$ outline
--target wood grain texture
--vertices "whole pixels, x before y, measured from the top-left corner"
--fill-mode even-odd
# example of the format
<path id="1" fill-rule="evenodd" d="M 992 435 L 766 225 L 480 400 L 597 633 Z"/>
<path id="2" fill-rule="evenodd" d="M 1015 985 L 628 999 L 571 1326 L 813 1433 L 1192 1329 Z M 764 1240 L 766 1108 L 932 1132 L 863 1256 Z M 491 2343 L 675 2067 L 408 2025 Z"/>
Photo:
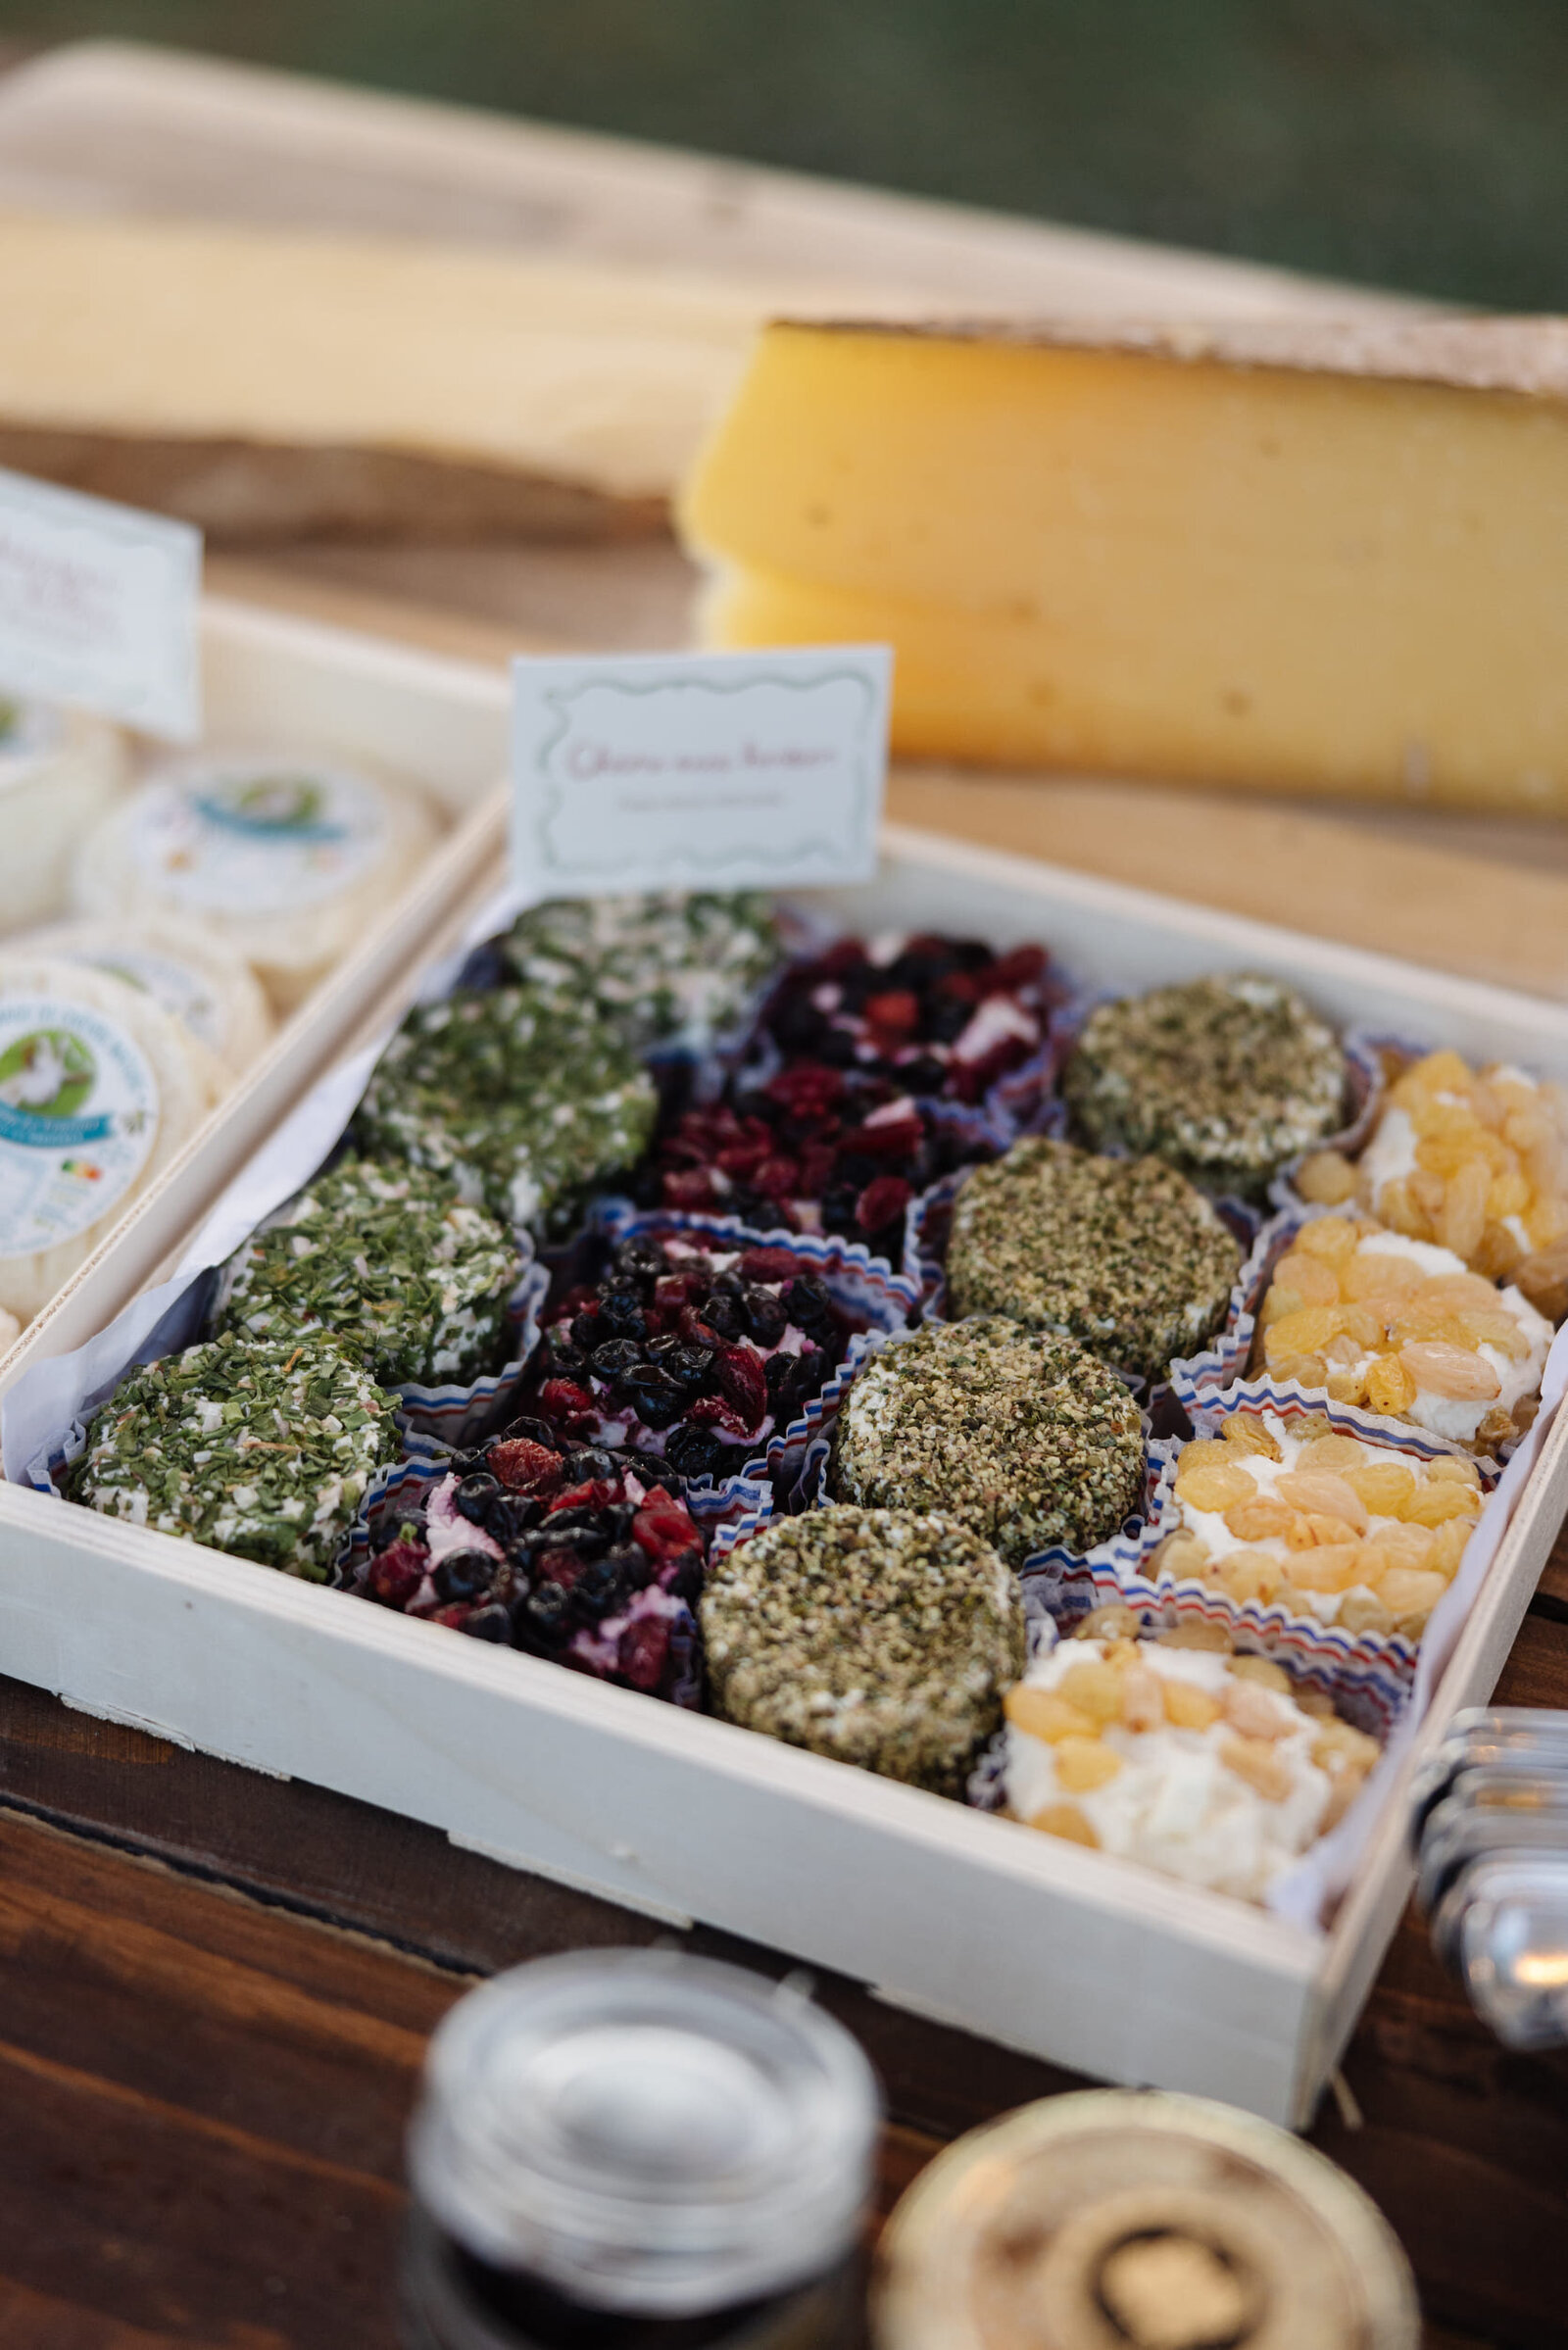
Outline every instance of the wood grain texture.
<path id="1" fill-rule="evenodd" d="M 317 1789 L 271 1781 L 68 1712 L 33 1688 L 0 1681 L 0 2063 L 14 2123 L 0 2170 L 0 2329 L 73 2350 L 139 2350 L 142 2342 L 223 2344 L 223 2350 L 391 2340 L 390 2270 L 401 2207 L 400 2145 L 425 2034 L 471 1977 L 552 1950 L 670 1939 L 650 1922 L 455 1848 L 434 1831 Z M 1428 2316 L 1462 2346 L 1560 2342 L 1560 2210 L 1568 2174 L 1568 2058 L 1512 2058 L 1490 2038 L 1432 1957 L 1420 1919 L 1406 1917 L 1343 2067 L 1360 2128 L 1327 2099 L 1310 2135 L 1373 2193 L 1412 2253 Z M 890 2111 L 877 2204 L 882 2213 L 946 2137 L 1027 2099 L 1080 2084 L 1070 2076 L 882 2005 L 857 1984 L 824 1976 L 817 1993 L 859 2036 L 882 2075 Z M 1568 1626 L 1536 1612 L 1528 1619 L 1498 1696 L 1513 1703 L 1568 1702 Z M 787 1961 L 701 1930 L 689 1946 L 777 1974 Z"/>

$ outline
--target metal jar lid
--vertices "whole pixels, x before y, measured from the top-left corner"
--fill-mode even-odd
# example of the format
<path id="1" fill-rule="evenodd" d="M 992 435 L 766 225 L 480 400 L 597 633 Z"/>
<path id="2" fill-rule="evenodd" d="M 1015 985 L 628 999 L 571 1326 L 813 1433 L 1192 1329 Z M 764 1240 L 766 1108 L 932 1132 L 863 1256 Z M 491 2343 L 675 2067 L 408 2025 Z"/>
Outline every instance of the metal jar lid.
<path id="1" fill-rule="evenodd" d="M 587 2307 L 663 2317 L 694 2316 L 786 2290 L 840 2261 L 856 2241 L 871 2175 L 880 2105 L 873 2075 L 856 2040 L 799 1989 L 733 1967 L 663 1952 L 616 1950 L 542 1960 L 504 1974 L 458 2003 L 434 2033 L 408 2150 L 415 2198 L 456 2243 L 489 2266 L 541 2278 Z"/>
<path id="2" fill-rule="evenodd" d="M 902 2201 L 881 2242 L 873 2310 L 876 2350 L 1417 2350 L 1421 2324 L 1410 2271 L 1391 2230 L 1362 2191 L 1323 2157 L 1273 2126 L 1210 2101 L 1141 2091 L 1096 2091 L 1044 2100 L 960 2139 L 930 2166 Z"/>

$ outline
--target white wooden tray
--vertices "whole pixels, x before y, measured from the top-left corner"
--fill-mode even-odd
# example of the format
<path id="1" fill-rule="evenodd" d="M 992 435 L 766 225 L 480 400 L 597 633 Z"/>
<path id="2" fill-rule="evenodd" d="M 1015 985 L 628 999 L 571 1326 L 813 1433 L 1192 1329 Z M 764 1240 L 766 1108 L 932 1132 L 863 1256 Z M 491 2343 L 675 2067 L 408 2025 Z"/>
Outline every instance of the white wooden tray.
<path id="1" fill-rule="evenodd" d="M 1568 1416 L 1552 1429 L 1426 1724 L 1333 1930 L 1323 1935 L 905 1787 L 143 1529 L 109 1520 L 14 1485 L 0 1486 L 0 1670 L 59 1692 L 72 1704 L 280 1776 L 297 1776 L 440 1826 L 461 1843 L 672 1921 L 705 1920 L 868 1981 L 892 2000 L 1107 2079 L 1215 2094 L 1279 2120 L 1304 2121 L 1350 2030 L 1407 1894 L 1403 1787 L 1455 1710 L 1492 1690 L 1568 1502 Z M 1081 976 L 1136 987 L 1224 967 L 1264 967 L 1298 982 L 1325 1012 L 1568 1078 L 1568 1009 L 930 836 L 890 829 L 878 881 L 832 897 L 833 914 L 862 927 L 943 924 L 1006 945 L 1038 936 Z M 0 1380 L 81 1342 L 151 1279 L 270 1120 L 338 1045 L 395 1015 L 489 880 L 500 839 L 493 809 L 469 821 L 467 873 L 433 903 L 434 872 L 319 997 L 303 1028 L 100 1249 L 16 1349 Z M 501 736 L 501 679 L 336 639 L 304 626 L 219 615 L 237 707 L 269 659 L 292 663 L 299 708 L 345 748 L 400 745 L 406 765 L 444 770 L 454 806 L 478 803 Z"/>
<path id="2" fill-rule="evenodd" d="M 24 1343 L 27 1360 L 74 1348 L 143 1287 L 307 1085 L 326 1068 L 425 938 L 468 892 L 499 875 L 505 854 L 507 682 L 501 672 L 481 664 L 424 655 L 215 596 L 202 606 L 204 733 L 211 742 L 336 753 L 416 784 L 440 807 L 452 826 L 414 883 L 388 902 L 356 946 L 284 1023 L 273 1042 L 193 1137 L 162 1181 L 141 1195 L 81 1272 L 30 1326 Z"/>

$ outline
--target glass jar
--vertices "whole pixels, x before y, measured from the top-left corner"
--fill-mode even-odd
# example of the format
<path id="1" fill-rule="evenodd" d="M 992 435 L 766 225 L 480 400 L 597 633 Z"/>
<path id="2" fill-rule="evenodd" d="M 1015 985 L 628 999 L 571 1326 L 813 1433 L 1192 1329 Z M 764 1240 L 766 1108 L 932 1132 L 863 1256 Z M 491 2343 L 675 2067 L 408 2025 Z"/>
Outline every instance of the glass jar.
<path id="1" fill-rule="evenodd" d="M 861 2302 L 858 2243 L 880 2116 L 874 2077 L 856 2041 L 795 1986 L 673 1952 L 612 1951 L 541 1960 L 503 1975 L 458 2003 L 434 2034 L 408 2149 L 414 2203 L 404 2268 L 404 2327 L 410 2350 L 832 2350 L 854 2339 Z"/>

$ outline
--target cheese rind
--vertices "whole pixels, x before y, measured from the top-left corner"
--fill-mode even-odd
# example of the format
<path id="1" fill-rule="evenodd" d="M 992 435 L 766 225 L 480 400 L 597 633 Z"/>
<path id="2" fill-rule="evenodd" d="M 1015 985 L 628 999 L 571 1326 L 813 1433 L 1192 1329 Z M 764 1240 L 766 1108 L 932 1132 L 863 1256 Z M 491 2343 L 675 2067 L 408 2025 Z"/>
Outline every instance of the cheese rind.
<path id="1" fill-rule="evenodd" d="M 198 1055 L 214 1063 L 216 1088 L 220 1095 L 268 1045 L 275 1027 L 262 987 L 244 958 L 209 931 L 170 920 L 141 922 L 108 919 L 60 924 L 23 935 L 14 944 L 27 953 L 76 962 L 101 970 L 145 993 L 180 1022 Z"/>
<path id="2" fill-rule="evenodd" d="M 1480 321 L 1368 336 L 1136 337 L 1105 345 L 970 333 L 776 325 L 764 337 L 738 399 L 696 470 L 682 505 L 687 539 L 718 573 L 705 609 L 708 641 L 725 646 L 884 640 L 895 646 L 894 745 L 904 755 L 1544 808 L 1568 805 L 1568 330 L 1556 322 Z"/>

